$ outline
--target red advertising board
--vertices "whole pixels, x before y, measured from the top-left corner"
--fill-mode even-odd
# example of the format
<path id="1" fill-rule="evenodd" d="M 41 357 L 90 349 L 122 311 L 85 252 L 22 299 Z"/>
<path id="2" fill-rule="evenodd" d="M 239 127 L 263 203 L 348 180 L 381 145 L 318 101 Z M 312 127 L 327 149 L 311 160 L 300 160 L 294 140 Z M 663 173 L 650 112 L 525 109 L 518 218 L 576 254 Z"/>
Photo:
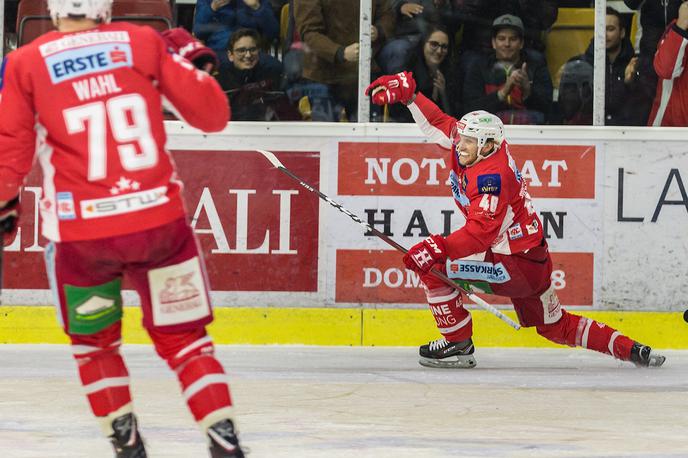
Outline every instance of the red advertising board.
<path id="1" fill-rule="evenodd" d="M 318 276 L 318 247 L 319 199 L 313 194 L 301 188 L 299 184 L 277 170 L 259 153 L 248 151 L 173 151 L 179 176 L 185 184 L 184 194 L 188 212 L 202 246 L 212 289 L 216 291 L 295 291 L 312 292 L 317 290 Z M 43 263 L 43 247 L 47 242 L 36 234 L 36 193 L 40 184 L 40 173 L 34 169 L 22 193 L 23 214 L 21 220 L 21 233 L 19 242 L 5 250 L 4 289 L 48 289 L 48 284 Z M 315 186 L 319 184 L 320 168 L 320 154 L 304 152 L 275 153 L 286 167 Z"/>
<path id="2" fill-rule="evenodd" d="M 403 304 L 414 303 L 426 303 L 426 298 L 417 274 L 405 269 L 399 252 L 386 250 L 337 250 L 336 302 L 353 303 L 399 303 Z M 552 256 L 554 265 L 552 279 L 562 304 L 591 306 L 593 302 L 593 286 L 594 258 L 593 253 L 562 253 L 554 252 Z M 509 300 L 502 297 L 487 295 L 481 295 L 487 302 L 495 304 L 508 304 Z"/>
<path id="3" fill-rule="evenodd" d="M 451 153 L 434 144 L 418 143 L 351 143 L 343 142 L 339 144 L 338 169 L 338 195 L 415 196 L 451 196 L 446 182 L 451 164 Z M 510 151 L 528 184 L 530 195 L 535 198 L 586 198 L 591 199 L 595 197 L 595 147 L 590 145 L 510 145 Z"/>

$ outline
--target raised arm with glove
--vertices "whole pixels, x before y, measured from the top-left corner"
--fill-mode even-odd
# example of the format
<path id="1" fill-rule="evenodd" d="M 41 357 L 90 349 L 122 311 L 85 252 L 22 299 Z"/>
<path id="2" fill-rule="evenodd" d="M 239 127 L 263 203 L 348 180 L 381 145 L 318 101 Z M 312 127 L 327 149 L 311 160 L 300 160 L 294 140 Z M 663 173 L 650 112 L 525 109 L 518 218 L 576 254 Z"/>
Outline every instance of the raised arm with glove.
<path id="1" fill-rule="evenodd" d="M 393 104 L 399 102 L 403 103 L 407 105 L 415 100 L 416 84 L 412 72 L 405 71 L 392 75 L 387 75 L 379 77 L 368 86 L 365 91 L 365 95 L 371 96 L 371 102 L 377 105 Z"/>
<path id="2" fill-rule="evenodd" d="M 167 45 L 170 52 L 178 54 L 191 62 L 199 69 L 208 73 L 211 73 L 219 67 L 219 61 L 214 51 L 192 36 L 189 32 L 179 27 L 163 31 L 161 34 Z"/>

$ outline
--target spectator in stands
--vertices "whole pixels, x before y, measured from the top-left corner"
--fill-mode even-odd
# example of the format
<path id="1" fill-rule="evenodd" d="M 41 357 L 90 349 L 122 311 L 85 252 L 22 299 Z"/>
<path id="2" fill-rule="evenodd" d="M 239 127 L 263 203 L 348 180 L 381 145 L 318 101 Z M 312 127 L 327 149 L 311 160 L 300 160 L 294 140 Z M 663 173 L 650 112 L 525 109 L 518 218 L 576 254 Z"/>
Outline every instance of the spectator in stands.
<path id="1" fill-rule="evenodd" d="M 411 54 L 407 59 L 407 64 L 400 70 L 407 70 L 412 72 L 417 85 L 417 90 L 433 101 L 446 113 L 452 113 L 459 111 L 454 108 L 460 101 L 460 93 L 452 84 L 456 79 L 452 76 L 451 53 L 449 34 L 446 28 L 440 25 L 429 25 L 421 40 L 416 46 L 416 52 Z M 401 104 L 389 105 L 390 120 L 394 122 L 414 122 L 409 110 Z"/>
<path id="2" fill-rule="evenodd" d="M 451 19 L 451 5 L 449 0 L 392 0 L 391 4 L 396 16 L 396 24 L 394 37 L 387 42 L 381 50 L 378 56 L 378 60 L 383 73 L 393 74 L 404 70 L 410 57 L 423 36 L 433 24 L 447 24 Z"/>
<path id="3" fill-rule="evenodd" d="M 463 91 L 464 108 L 468 112 L 482 109 L 496 114 L 506 124 L 545 124 L 551 109 L 553 88 L 548 69 L 544 60 L 533 57 L 529 50 L 524 49 L 524 27 L 520 18 L 507 14 L 495 19 L 492 26 L 492 43 L 493 51 L 476 59 L 466 73 Z"/>
<path id="4" fill-rule="evenodd" d="M 491 45 L 490 26 L 496 17 L 506 14 L 511 14 L 520 18 L 524 21 L 524 40 L 526 48 L 532 49 L 543 52 L 545 48 L 542 40 L 544 32 L 550 29 L 556 20 L 558 11 L 558 0 L 453 0 L 455 12 L 464 25 L 462 34 L 461 45 L 461 50 L 491 52 Z"/>
<path id="5" fill-rule="evenodd" d="M 228 97 L 233 113 L 233 119 L 239 121 L 298 120 L 299 116 L 290 105 L 285 93 L 281 90 L 282 74 L 281 64 L 275 58 L 266 63 L 266 56 L 260 55 L 260 35 L 254 29 L 240 28 L 231 35 L 227 49 L 227 55 L 230 65 L 222 67 L 217 77 L 218 81 Z"/>
<path id="6" fill-rule="evenodd" d="M 607 7 L 606 12 L 606 66 L 605 89 L 605 125 L 629 125 L 632 121 L 631 117 L 635 110 L 634 87 L 633 74 L 637 60 L 634 56 L 635 52 L 629 40 L 626 35 L 626 31 L 621 14 L 612 7 Z M 594 65 L 594 39 L 592 39 L 586 53 L 576 58 L 587 61 L 590 65 Z"/>
<path id="7" fill-rule="evenodd" d="M 656 94 L 649 119 L 648 126 L 665 126 L 684 127 L 688 126 L 688 74 L 686 70 L 687 60 L 685 50 L 688 45 L 688 3 L 684 2 L 680 6 L 677 19 L 671 22 L 659 44 L 654 60 L 654 67 L 659 78 Z"/>
<path id="8" fill-rule="evenodd" d="M 197 0 L 194 21 L 193 33 L 209 47 L 215 51 L 220 58 L 222 65 L 227 63 L 225 50 L 231 34 L 240 27 L 255 29 L 269 42 L 277 38 L 279 31 L 279 24 L 268 0 Z"/>
<path id="9" fill-rule="evenodd" d="M 568 125 L 592 125 L 593 105 L 593 65 L 584 60 L 578 59 L 574 59 L 566 63 L 562 68 L 559 86 L 558 97 L 558 101 L 559 113 L 561 117 L 561 123 Z"/>
<path id="10" fill-rule="evenodd" d="M 634 117 L 631 121 L 632 125 L 646 125 L 657 86 L 657 75 L 653 65 L 654 57 L 659 41 L 667 27 L 678 15 L 679 8 L 684 0 L 624 0 L 624 4 L 629 8 L 636 10 L 640 7 L 640 24 L 642 32 L 640 37 L 638 61 L 633 76 L 638 88 L 634 90 L 635 104 Z"/>
<path id="11" fill-rule="evenodd" d="M 294 15 L 298 31 L 305 45 L 305 56 L 303 62 L 303 77 L 309 80 L 329 85 L 335 99 L 345 107 L 347 118 L 351 121 L 356 121 L 358 94 L 357 90 L 359 47 L 359 26 L 360 4 L 356 1 L 299 0 L 294 2 Z M 392 36 L 394 28 L 394 15 L 388 0 L 372 0 L 372 16 L 371 39 L 374 56 L 387 38 Z M 375 60 L 373 64 L 373 72 L 376 66 Z"/>

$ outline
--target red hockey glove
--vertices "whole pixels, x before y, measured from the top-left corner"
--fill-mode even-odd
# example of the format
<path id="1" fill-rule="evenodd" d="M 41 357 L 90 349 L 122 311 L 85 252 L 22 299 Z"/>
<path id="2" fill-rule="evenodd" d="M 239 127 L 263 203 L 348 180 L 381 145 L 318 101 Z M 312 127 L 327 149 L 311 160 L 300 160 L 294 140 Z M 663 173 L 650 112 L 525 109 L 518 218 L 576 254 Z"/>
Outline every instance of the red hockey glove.
<path id="1" fill-rule="evenodd" d="M 7 202 L 4 206 L 0 206 L 0 235 L 2 239 L 3 246 L 9 245 L 14 239 L 16 235 L 18 219 L 21 209 L 18 196 Z"/>
<path id="2" fill-rule="evenodd" d="M 421 242 L 415 245 L 404 255 L 403 260 L 404 264 L 409 270 L 413 270 L 419 274 L 425 274 L 430 271 L 433 266 L 437 263 L 443 263 L 447 260 L 446 247 L 446 242 L 443 236 L 437 235 L 431 235 Z"/>
<path id="3" fill-rule="evenodd" d="M 406 104 L 412 99 L 416 91 L 416 83 L 411 72 L 404 71 L 393 75 L 386 75 L 378 78 L 367 87 L 365 91 L 365 95 L 370 95 L 373 103 L 377 105 L 392 104 L 399 102 Z"/>
<path id="4" fill-rule="evenodd" d="M 170 52 L 178 54 L 191 62 L 199 69 L 210 73 L 219 66 L 219 62 L 215 52 L 193 37 L 189 32 L 179 27 L 163 31 L 161 34 Z"/>

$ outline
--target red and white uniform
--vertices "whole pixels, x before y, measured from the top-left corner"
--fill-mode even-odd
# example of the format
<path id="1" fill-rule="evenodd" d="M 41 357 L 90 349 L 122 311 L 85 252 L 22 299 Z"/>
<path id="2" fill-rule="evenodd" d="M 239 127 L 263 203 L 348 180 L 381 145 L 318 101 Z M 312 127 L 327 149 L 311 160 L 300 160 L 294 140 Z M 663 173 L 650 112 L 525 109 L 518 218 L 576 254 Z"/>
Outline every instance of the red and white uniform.
<path id="1" fill-rule="evenodd" d="M 504 140 L 498 150 L 469 167 L 461 167 L 450 137 L 457 120 L 445 114 L 430 100 L 418 92 L 414 103 L 409 104 L 409 108 L 417 124 L 431 140 L 452 151 L 452 167 L 450 179 L 454 199 L 466 218 L 466 224 L 446 237 L 446 248 L 449 261 L 442 268 L 450 278 L 478 292 L 493 293 L 510 298 L 522 326 L 529 327 L 534 326 L 539 334 L 554 342 L 571 346 L 580 346 L 609 354 L 621 359 L 628 359 L 633 341 L 612 328 L 587 318 L 571 314 L 563 309 L 551 281 L 552 261 L 543 237 L 542 225 L 532 206 L 526 185 L 509 152 L 508 143 Z M 470 312 L 464 308 L 461 294 L 429 273 L 422 276 L 428 301 L 439 331 L 450 342 L 464 341 L 472 336 L 472 320 Z"/>
<path id="2" fill-rule="evenodd" d="M 457 259 L 487 251 L 507 255 L 521 252 L 540 245 L 543 238 L 542 225 L 537 214 L 532 207 L 526 184 L 509 152 L 508 143 L 504 140 L 497 151 L 470 167 L 464 167 L 459 164 L 457 152 L 453 150 L 450 135 L 457 120 L 441 111 L 437 106 L 419 92 L 416 99 L 409 107 L 416 121 L 427 136 L 440 145 L 452 151 L 452 167 L 450 178 L 453 196 L 457 205 L 466 218 L 466 225 L 446 237 L 448 254 L 451 259 Z"/>
<path id="3" fill-rule="evenodd" d="M 679 28 L 674 20 L 667 29 L 659 44 L 654 59 L 654 67 L 659 79 L 655 98 L 648 122 L 648 126 L 688 127 L 688 74 L 685 70 L 688 63 L 688 32 Z"/>
<path id="4" fill-rule="evenodd" d="M 163 103 L 191 125 L 205 131 L 222 130 L 229 119 L 229 108 L 221 88 L 212 77 L 195 69 L 188 61 L 169 53 L 162 39 L 155 30 L 120 22 L 77 33 L 50 32 L 12 53 L 3 61 L 0 88 L 0 201 L 14 198 L 31 167 L 35 153 L 43 171 L 43 197 L 41 201 L 42 234 L 51 241 L 70 241 L 105 238 L 158 227 L 184 217 L 181 189 L 166 144 L 162 109 Z"/>
<path id="5" fill-rule="evenodd" d="M 51 242 L 46 249 L 47 272 L 58 303 L 59 318 L 70 340 L 89 402 L 106 435 L 112 434 L 111 420 L 132 410 L 128 371 L 119 352 L 121 341 L 121 281 L 125 274 L 140 297 L 144 324 L 160 356 L 175 370 L 194 418 L 205 428 L 221 419 L 231 418 L 231 398 L 223 368 L 213 355 L 213 344 L 204 327 L 212 320 L 204 267 L 193 232 L 186 221 L 181 189 L 166 143 L 163 119 L 163 103 L 189 124 L 205 131 L 219 131 L 227 125 L 230 113 L 226 97 L 216 81 L 179 56 L 169 53 L 163 40 L 154 29 L 119 22 L 76 33 L 51 32 L 10 54 L 3 62 L 0 89 L 0 202 L 15 197 L 37 154 L 43 173 L 42 232 Z"/>

